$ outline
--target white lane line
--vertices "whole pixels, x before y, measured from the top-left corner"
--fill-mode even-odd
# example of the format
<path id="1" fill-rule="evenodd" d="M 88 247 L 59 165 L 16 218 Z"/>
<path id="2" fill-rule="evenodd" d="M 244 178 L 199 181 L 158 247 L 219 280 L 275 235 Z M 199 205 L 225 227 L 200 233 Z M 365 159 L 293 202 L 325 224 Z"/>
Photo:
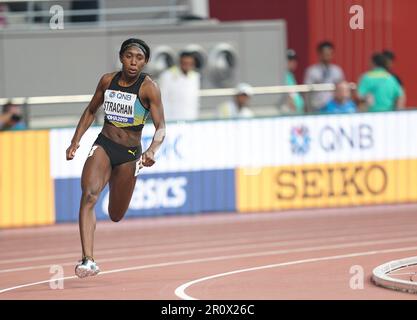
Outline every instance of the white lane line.
<path id="1" fill-rule="evenodd" d="M 318 217 L 337 217 L 349 215 L 349 217 L 357 218 L 358 217 L 362 218 L 366 214 L 371 217 L 375 215 L 379 216 L 382 214 L 389 218 L 391 212 L 405 211 L 401 214 L 406 215 L 412 213 L 417 209 L 417 204 L 411 203 L 409 204 L 371 205 L 329 208 L 293 209 L 281 210 L 278 212 L 256 212 L 240 214 L 230 213 L 203 213 L 198 215 L 169 217 L 165 216 L 147 219 L 136 218 L 120 223 L 119 228 L 123 228 L 123 231 L 142 230 L 156 229 L 154 227 L 186 227 L 193 225 L 215 226 L 219 224 L 252 224 L 253 222 L 282 221 L 286 221 L 296 218 L 310 218 L 314 220 Z M 40 227 L 32 227 L 5 229 L 1 230 L 0 236 L 16 235 L 17 236 L 26 235 L 30 238 L 37 234 L 54 236 L 61 235 L 65 232 L 71 233 L 79 228 L 73 223 L 60 223 L 55 225 Z M 99 220 L 98 227 L 105 231 L 111 230 L 115 224 L 108 220 Z"/>
<path id="2" fill-rule="evenodd" d="M 78 278 L 75 276 L 69 276 L 71 277 L 66 277 L 54 279 L 42 281 L 26 284 L 4 289 L 0 291 L 0 294 L 5 292 L 27 287 L 52 282 L 66 280 Z"/>
<path id="3" fill-rule="evenodd" d="M 208 252 L 225 251 L 239 249 L 246 249 L 266 247 L 280 247 L 288 245 L 292 245 L 310 243 L 316 243 L 333 241 L 344 240 L 349 240 L 353 238 L 358 241 L 358 236 L 351 237 L 341 236 L 343 237 L 338 237 L 322 239 L 307 239 L 290 241 L 260 242 L 253 244 L 250 240 L 248 245 L 239 245 L 229 246 L 200 248 L 195 250 L 181 251 L 175 251 L 167 253 L 151 254 L 145 255 L 143 254 L 126 257 L 104 258 L 100 258 L 100 263 L 107 262 L 124 261 L 151 258 L 158 258 L 198 253 Z M 38 269 L 49 268 L 51 264 L 46 264 L 42 265 L 22 267 L 4 269 L 0 269 L 0 274 L 5 273 L 34 270 Z M 276 237 L 266 237 L 257 240 L 276 240 Z M 75 257 L 72 255 L 67 255 L 63 256 L 55 256 L 52 258 L 58 258 Z M 68 263 L 60 263 L 61 266 L 74 265 L 73 261 Z M 241 239 L 233 244 L 237 244 L 241 242 L 248 242 L 248 239 Z M 216 242 L 222 244 L 225 242 Z M 115 252 L 120 253 L 120 250 Z M 127 251 L 130 252 L 131 248 Z M 195 245 L 191 246 L 195 248 Z"/>
<path id="4" fill-rule="evenodd" d="M 229 242 L 229 239 L 234 239 L 239 236 L 238 242 L 243 241 L 248 241 L 246 237 L 250 237 L 252 235 L 258 235 L 262 231 L 252 232 L 230 234 L 229 232 L 229 237 L 227 238 L 222 237 L 209 240 L 199 241 L 194 241 L 190 238 L 188 242 L 178 243 L 178 240 L 183 240 L 188 238 L 184 237 L 180 239 L 176 238 L 176 243 L 150 244 L 146 244 L 145 243 L 146 247 L 140 249 L 147 251 L 153 251 L 160 248 L 164 249 L 173 247 L 178 249 L 178 245 L 186 247 L 200 247 L 202 243 L 205 244 L 222 244 L 225 242 Z M 53 259 L 68 258 L 80 258 L 80 252 L 72 252 L 74 253 L 59 254 L 47 255 L 28 258 L 23 258 L 9 259 L 2 257 L 3 261 L 0 261 L 0 265 L 5 264 L 25 262 L 29 262 Z M 129 247 L 130 248 L 122 247 L 117 247 L 95 251 L 95 256 L 103 254 L 110 254 L 126 252 L 130 252 L 135 248 Z M 262 233 L 263 235 L 271 233 L 277 234 L 276 230 L 270 230 L 272 231 Z M 21 255 L 23 253 L 18 253 Z"/>
<path id="5" fill-rule="evenodd" d="M 404 248 L 388 249 L 354 253 L 339 255 L 308 259 L 298 260 L 286 262 L 275 264 L 265 265 L 249 268 L 244 269 L 240 269 L 208 276 L 191 281 L 187 282 L 176 288 L 175 295 L 181 299 L 186 300 L 198 300 L 198 298 L 192 297 L 184 292 L 193 285 L 217 278 L 228 276 L 240 273 L 280 267 L 287 266 L 324 261 L 337 260 L 356 257 L 373 255 L 377 254 L 410 251 L 416 250 L 417 247 L 406 247 Z"/>
<path id="6" fill-rule="evenodd" d="M 259 231 L 247 232 L 234 232 L 236 233 L 227 232 L 228 238 L 233 238 L 237 236 L 243 237 L 243 236 L 251 234 L 259 234 Z M 288 222 L 288 219 L 281 219 L 286 212 L 280 212 L 279 215 L 268 213 L 266 215 L 271 215 L 269 220 L 283 220 L 283 222 Z M 251 214 L 250 223 L 252 219 L 256 223 L 260 223 L 264 222 L 263 219 L 259 219 L 262 215 L 262 213 L 257 214 Z M 364 231 L 364 232 L 369 230 L 369 228 L 361 228 L 358 224 L 350 228 L 346 228 L 345 231 L 351 230 L 356 232 L 357 231 Z M 2 252 L 0 252 L 0 258 L 4 261 L 0 261 L 0 264 L 8 263 L 7 260 L 10 261 L 12 257 L 2 256 Z M 376 231 L 381 228 L 385 228 L 390 226 L 393 224 L 385 224 L 383 225 L 377 225 L 373 227 L 373 230 Z M 34 249 L 26 252 L 21 251 L 15 254 L 20 256 L 23 254 L 31 255 L 34 253 Z M 296 216 L 297 210 L 293 211 L 290 211 L 292 220 L 296 220 Z M 313 231 L 321 232 L 319 233 L 326 232 L 333 229 L 324 229 L 316 229 Z M 279 234 L 284 235 L 290 234 L 294 232 L 294 230 L 290 230 L 289 232 L 282 232 L 280 229 Z M 406 227 L 410 224 L 400 224 L 398 225 L 394 225 L 395 228 L 400 227 Z M 308 217 L 312 217 L 314 215 L 319 212 L 314 213 L 314 209 L 313 212 L 308 212 Z M 179 237 L 181 238 L 176 237 L 176 239 L 191 239 L 188 236 L 184 237 Z M 350 214 L 358 213 L 355 211 L 361 208 L 352 208 L 354 209 Z M 11 260 L 17 262 L 22 262 L 22 260 L 18 258 Z M 123 232 L 126 226 L 119 226 Z M 235 225 L 237 221 L 233 220 L 234 221 L 229 221 Z M 107 230 L 103 230 L 104 233 L 108 233 L 110 231 L 106 229 Z M 267 232 L 277 232 L 274 230 L 268 230 Z M 379 205 L 377 208 L 378 210 L 383 209 Z M 215 216 L 210 216 L 210 219 L 215 219 Z M 4 244 L 7 246 L 8 245 L 7 240 Z M 203 223 L 204 226 L 211 224 Z M 200 233 L 193 233 L 192 236 L 196 234 L 198 235 Z M 123 249 L 114 247 L 116 248 L 109 248 L 112 249 Z M 245 219 L 249 216 L 243 215 Z M 224 239 L 227 237 L 217 238 L 220 239 Z M 142 226 L 142 224 L 138 224 L 138 227 Z M 46 242 L 48 237 L 44 237 Z M 244 218 L 242 217 L 235 217 L 233 218 Z M 125 231 L 131 231 L 131 229 L 129 226 L 129 230 Z M 304 218 L 306 216 L 304 210 Z M 78 253 L 74 254 L 78 257 Z M 36 259 L 39 257 L 35 257 L 32 259 Z M 167 231 L 172 232 L 172 229 Z M 29 259 L 30 262 L 34 260 Z M 10 253 L 7 250 L 6 253 Z M 334 210 L 338 208 L 333 208 Z M 333 209 L 328 209 L 331 211 Z M 380 213 L 380 211 L 377 212 Z M 41 234 L 44 235 L 44 233 Z M 150 244 L 148 245 L 154 245 Z"/>
<path id="7" fill-rule="evenodd" d="M 237 243 L 246 241 L 250 241 L 246 238 L 252 235 L 257 235 L 262 234 L 263 238 L 256 237 L 257 240 L 265 239 L 265 235 L 274 234 L 279 237 L 292 234 L 295 231 L 285 232 L 273 230 L 263 232 L 261 231 L 256 231 L 241 233 L 243 232 L 232 234 L 228 233 L 228 237 L 227 239 L 223 237 L 214 239 L 207 241 L 192 241 L 180 243 L 181 247 L 188 248 L 197 247 L 201 247 L 202 244 L 207 245 L 222 244 L 226 241 L 229 243 Z M 53 259 L 61 259 L 72 258 L 77 259 L 81 256 L 79 252 L 74 252 L 72 253 L 46 255 L 27 258 L 8 259 L 7 257 L 1 257 L 0 265 L 18 263 L 32 262 Z M 111 254 L 129 252 L 135 249 L 131 247 L 116 247 L 107 249 L 97 250 L 95 254 L 97 256 L 105 254 Z M 159 249 L 178 248 L 178 241 L 174 244 L 152 244 L 140 249 L 146 251 L 152 251 Z M 377 234 L 384 237 L 397 235 L 401 236 L 408 235 L 415 235 L 417 231 L 413 230 L 400 232 L 394 231 L 389 231 Z M 369 228 L 361 229 L 359 226 L 354 228 L 346 229 L 342 230 L 345 232 L 350 230 L 354 230 L 355 232 L 362 231 L 366 232 L 365 237 L 369 232 Z M 318 230 L 315 231 L 303 233 L 303 237 L 310 236 L 316 238 Z M 340 232 L 335 232 L 334 235 L 340 235 Z M 356 234 L 353 236 L 364 236 L 361 234 Z M 374 236 L 376 235 L 375 231 L 371 234 Z M 347 238 L 351 234 L 347 232 Z M 285 241 L 292 240 L 290 239 L 285 239 Z M 333 234 L 329 234 L 330 237 Z M 239 238 L 236 239 L 237 235 Z M 20 253 L 21 255 L 25 253 Z"/>
<path id="8" fill-rule="evenodd" d="M 395 243 L 404 242 L 404 239 L 397 239 L 392 241 L 387 240 L 379 241 L 372 241 L 355 243 L 336 245 L 322 246 L 280 250 L 249 253 L 203 258 L 174 261 L 163 263 L 154 264 L 137 266 L 106 271 L 101 272 L 98 276 L 102 275 L 146 269 L 152 268 L 172 266 L 176 265 L 197 263 L 204 262 L 228 260 L 242 258 L 258 257 L 272 255 L 276 255 L 292 253 L 309 252 L 321 250 L 341 249 L 342 248 L 364 246 L 380 244 Z M 25 284 L 3 289 L 0 290 L 0 294 L 6 292 L 21 288 L 33 286 L 54 281 L 73 279 L 77 278 L 73 276 L 71 277 L 58 278 Z M 417 247 L 413 247 L 411 248 L 417 249 Z"/>
<path id="9" fill-rule="evenodd" d="M 213 237 L 209 240 L 204 240 L 196 241 L 195 239 L 187 237 L 176 238 L 176 242 L 174 243 L 142 244 L 147 246 L 140 250 L 153 251 L 156 249 L 177 248 L 179 245 L 185 247 L 201 247 L 202 244 L 222 244 L 226 242 L 229 243 L 238 240 L 238 242 L 245 241 L 251 241 L 247 239 L 253 236 L 257 236 L 261 233 L 264 236 L 270 234 L 281 235 L 284 234 L 275 230 L 264 231 L 261 230 L 257 231 L 244 232 L 232 233 L 227 233 L 227 237 Z M 0 257 L 5 260 L 0 261 L 0 265 L 5 264 L 25 262 L 30 262 L 44 260 L 66 258 L 79 258 L 81 253 L 77 251 L 72 253 L 58 254 L 46 255 L 28 258 L 23 258 L 9 259 L 6 257 Z M 132 247 L 127 248 L 125 247 L 115 247 L 106 249 L 98 250 L 95 253 L 96 256 L 102 254 L 111 254 L 125 252 L 132 252 Z M 179 240 L 189 240 L 186 242 L 178 243 Z M 317 232 L 311 232 L 310 235 L 317 235 Z M 19 252 L 20 256 L 25 253 Z"/>
<path id="10" fill-rule="evenodd" d="M 262 242 L 247 244 L 217 247 L 210 247 L 191 250 L 175 251 L 162 253 L 133 255 L 128 257 L 124 257 L 104 258 L 100 259 L 100 263 L 108 262 L 129 261 L 140 259 L 162 258 L 192 254 L 227 251 L 232 250 L 243 250 L 255 248 L 280 247 L 291 245 L 297 245 L 319 243 L 325 242 L 326 243 L 337 241 L 359 240 L 361 238 L 355 235 L 350 237 L 345 236 L 321 239 L 308 239 L 289 241 Z M 401 243 L 411 241 L 417 241 L 417 237 L 402 237 L 397 239 L 381 240 L 373 240 L 357 242 L 341 243 L 330 246 L 320 246 L 304 248 L 296 248 L 283 250 L 282 253 L 299 252 L 304 252 L 304 250 L 320 250 L 346 248 L 345 247 L 375 245 Z M 5 273 L 27 271 L 50 268 L 51 264 L 40 265 L 5 269 L 0 270 L 0 274 Z M 74 265 L 74 262 L 69 262 L 65 263 L 59 263 L 60 266 L 67 266 Z M 258 240 L 276 240 L 276 238 L 266 238 Z M 372 237 L 372 235 L 363 237 L 364 238 Z"/>

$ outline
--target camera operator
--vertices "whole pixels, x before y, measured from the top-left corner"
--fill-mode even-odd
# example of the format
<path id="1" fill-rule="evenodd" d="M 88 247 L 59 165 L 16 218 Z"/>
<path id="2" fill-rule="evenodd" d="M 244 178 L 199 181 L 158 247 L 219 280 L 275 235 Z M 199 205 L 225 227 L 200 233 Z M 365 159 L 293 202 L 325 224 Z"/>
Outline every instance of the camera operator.
<path id="1" fill-rule="evenodd" d="M 21 106 L 13 104 L 14 103 L 6 103 L 3 107 L 2 112 L 0 115 L 0 129 L 1 131 L 12 130 L 22 130 L 26 129 L 26 126 L 23 120 L 23 114 Z"/>

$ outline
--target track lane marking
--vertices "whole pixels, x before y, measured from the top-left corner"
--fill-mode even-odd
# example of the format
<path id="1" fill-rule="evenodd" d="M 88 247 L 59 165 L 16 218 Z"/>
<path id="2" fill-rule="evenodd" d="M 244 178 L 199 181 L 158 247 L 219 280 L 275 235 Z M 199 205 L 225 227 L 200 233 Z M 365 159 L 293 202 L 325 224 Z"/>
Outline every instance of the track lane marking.
<path id="1" fill-rule="evenodd" d="M 177 297 L 184 300 L 198 300 L 198 298 L 192 297 L 184 292 L 193 285 L 209 280 L 213 279 L 246 272 L 268 269 L 286 266 L 297 265 L 306 263 L 310 263 L 323 261 L 338 260 L 342 259 L 386 253 L 402 252 L 407 251 L 412 251 L 417 249 L 417 247 L 407 247 L 405 248 L 401 248 L 381 250 L 353 253 L 348 254 L 331 256 L 316 258 L 298 260 L 286 262 L 275 264 L 265 265 L 249 268 L 235 270 L 223 273 L 216 274 L 208 276 L 187 282 L 176 288 L 174 292 Z"/>
<path id="2" fill-rule="evenodd" d="M 366 242 L 354 243 L 348 244 L 311 247 L 307 247 L 295 249 L 280 250 L 251 253 L 222 256 L 218 256 L 206 258 L 193 259 L 174 261 L 162 263 L 145 265 L 123 268 L 100 272 L 97 276 L 102 276 L 108 274 L 133 271 L 160 267 L 164 267 L 185 264 L 190 264 L 204 262 L 228 260 L 240 258 L 259 257 L 263 256 L 284 254 L 291 253 L 308 252 L 322 250 L 340 249 L 350 247 L 373 245 L 375 245 L 375 242 L 371 242 Z M 70 277 L 56 278 L 48 280 L 40 281 L 16 286 L 2 289 L 0 290 L 0 294 L 21 288 L 33 286 L 41 284 L 64 280 L 77 279 L 75 275 Z M 385 244 L 391 242 L 387 241 L 378 241 L 378 244 Z M 401 238 L 394 241 L 394 243 L 403 242 Z M 417 247 L 409 247 L 407 248 L 417 249 Z M 379 251 L 370 251 L 374 253 Z M 389 249 L 392 250 L 399 250 L 397 249 Z M 381 252 L 385 252 L 383 249 Z"/>

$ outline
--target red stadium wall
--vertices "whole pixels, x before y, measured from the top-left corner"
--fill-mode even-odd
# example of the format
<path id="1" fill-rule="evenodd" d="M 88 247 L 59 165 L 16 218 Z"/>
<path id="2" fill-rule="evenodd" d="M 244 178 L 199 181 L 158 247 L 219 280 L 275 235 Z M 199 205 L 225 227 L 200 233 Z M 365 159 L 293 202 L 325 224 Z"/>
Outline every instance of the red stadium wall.
<path id="1" fill-rule="evenodd" d="M 287 20 L 288 38 L 288 46 L 293 48 L 300 54 L 300 67 L 297 73 L 298 81 L 302 80 L 303 72 L 307 65 L 316 61 L 316 54 L 315 49 L 318 42 L 325 39 L 335 42 L 336 48 L 335 62 L 343 67 L 348 80 L 356 82 L 361 74 L 369 69 L 369 60 L 372 53 L 386 48 L 391 49 L 396 53 L 397 59 L 394 69 L 404 82 L 407 94 L 407 106 L 417 106 L 417 85 L 413 63 L 413 59 L 417 54 L 417 43 L 410 38 L 417 29 L 417 20 L 415 16 L 417 9 L 417 0 L 411 0 L 255 0 L 242 1 L 236 0 L 210 0 L 210 15 L 222 21 L 237 20 L 270 19 L 277 19 L 281 18 Z M 349 22 L 352 16 L 348 10 L 354 5 L 361 5 L 364 9 L 364 30 L 351 30 Z"/>
<path id="2" fill-rule="evenodd" d="M 417 45 L 415 41 L 410 39 L 417 30 L 417 20 L 414 16 L 417 12 L 417 1 L 412 0 L 311 0 L 308 2 L 309 32 L 309 61 L 316 61 L 315 43 L 327 38 L 336 44 L 336 60 L 344 69 L 347 79 L 351 81 L 357 81 L 360 75 L 369 68 L 372 53 L 386 49 L 391 49 L 397 54 L 397 60 L 394 66 L 395 71 L 403 79 L 406 89 L 408 106 L 417 106 L 417 87 L 415 79 L 415 73 L 412 60 L 417 54 Z M 352 16 L 349 12 L 351 5 L 361 5 L 364 10 L 364 30 L 351 30 L 349 23 Z"/>
<path id="3" fill-rule="evenodd" d="M 288 46 L 294 49 L 299 53 L 308 52 L 308 43 L 306 40 L 306 36 L 308 28 L 307 10 L 306 10 L 308 0 L 248 0 L 244 1 L 240 0 L 210 0 L 210 13 L 211 17 L 216 18 L 222 21 L 249 20 L 282 19 L 286 19 L 288 34 Z M 303 71 L 308 64 L 308 56 L 304 54 L 299 55 L 299 68 L 296 76 L 300 81 L 302 78 Z"/>

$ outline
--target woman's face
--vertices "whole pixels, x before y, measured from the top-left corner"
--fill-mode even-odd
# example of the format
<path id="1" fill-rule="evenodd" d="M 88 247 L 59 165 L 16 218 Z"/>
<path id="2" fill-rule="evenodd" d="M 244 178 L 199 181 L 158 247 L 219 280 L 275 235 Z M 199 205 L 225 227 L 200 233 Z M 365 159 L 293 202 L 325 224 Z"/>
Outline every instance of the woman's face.
<path id="1" fill-rule="evenodd" d="M 120 58 L 120 60 L 123 66 L 123 71 L 130 77 L 136 77 L 146 64 L 147 62 L 145 59 L 145 53 L 140 49 L 134 46 L 132 46 L 125 50 Z"/>

